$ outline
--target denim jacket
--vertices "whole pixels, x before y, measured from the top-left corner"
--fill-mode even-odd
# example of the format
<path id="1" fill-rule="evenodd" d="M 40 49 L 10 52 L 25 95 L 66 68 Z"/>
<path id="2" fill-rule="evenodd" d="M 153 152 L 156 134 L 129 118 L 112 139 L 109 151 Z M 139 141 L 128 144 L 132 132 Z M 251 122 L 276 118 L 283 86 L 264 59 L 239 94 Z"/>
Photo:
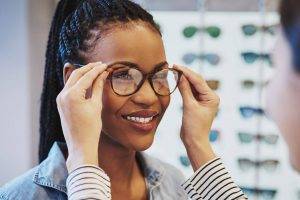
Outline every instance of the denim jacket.
<path id="1" fill-rule="evenodd" d="M 47 158 L 39 165 L 33 168 L 26 173 L 6 184 L 0 189 L 0 200 L 45 200 L 49 199 L 62 200 L 66 200 L 67 196 L 66 181 L 68 174 L 62 149 L 66 149 L 66 144 L 55 142 L 52 147 Z M 145 179 L 148 191 L 148 200 L 187 200 L 188 198 L 181 185 L 184 181 L 184 175 L 177 169 L 175 167 L 150 156 L 143 152 L 137 152 L 137 157 L 140 165 L 145 175 Z"/>

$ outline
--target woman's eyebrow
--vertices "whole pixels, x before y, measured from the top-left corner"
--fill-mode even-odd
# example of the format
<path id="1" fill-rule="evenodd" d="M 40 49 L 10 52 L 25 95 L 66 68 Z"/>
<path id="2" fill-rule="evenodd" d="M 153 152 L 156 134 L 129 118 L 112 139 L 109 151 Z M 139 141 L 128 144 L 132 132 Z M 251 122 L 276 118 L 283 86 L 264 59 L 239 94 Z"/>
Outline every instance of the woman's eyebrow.
<path id="1" fill-rule="evenodd" d="M 115 62 L 114 62 L 108 65 L 109 67 L 113 67 L 112 66 L 117 64 L 121 64 L 134 68 L 140 69 L 140 66 L 138 64 L 127 61 L 117 61 Z M 166 65 L 167 64 L 169 63 L 166 61 L 162 61 L 164 62 L 161 62 L 157 64 L 154 65 L 154 69 L 158 69 Z"/>

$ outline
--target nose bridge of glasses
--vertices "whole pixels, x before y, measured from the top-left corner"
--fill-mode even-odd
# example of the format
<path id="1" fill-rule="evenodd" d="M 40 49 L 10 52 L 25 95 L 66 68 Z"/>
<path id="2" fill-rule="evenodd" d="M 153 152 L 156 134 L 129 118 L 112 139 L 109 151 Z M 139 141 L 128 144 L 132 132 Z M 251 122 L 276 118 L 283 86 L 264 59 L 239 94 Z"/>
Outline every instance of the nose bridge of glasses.
<path id="1" fill-rule="evenodd" d="M 157 101 L 158 97 L 149 79 L 149 76 L 145 77 L 141 83 L 140 84 L 135 93 L 133 93 L 131 98 L 134 103 L 142 105 L 146 105 L 148 106 L 153 104 Z"/>
<path id="2" fill-rule="evenodd" d="M 150 92 L 151 94 L 152 92 L 155 96 L 156 94 L 156 93 L 154 89 L 152 81 L 152 78 L 154 74 L 155 73 L 151 72 L 146 74 L 141 72 L 141 73 L 143 77 L 141 81 L 138 85 L 137 92 L 141 92 L 142 90 L 142 93 L 145 89 L 146 88 L 151 91 Z M 147 92 L 145 93 L 148 94 L 149 94 L 149 92 Z"/>

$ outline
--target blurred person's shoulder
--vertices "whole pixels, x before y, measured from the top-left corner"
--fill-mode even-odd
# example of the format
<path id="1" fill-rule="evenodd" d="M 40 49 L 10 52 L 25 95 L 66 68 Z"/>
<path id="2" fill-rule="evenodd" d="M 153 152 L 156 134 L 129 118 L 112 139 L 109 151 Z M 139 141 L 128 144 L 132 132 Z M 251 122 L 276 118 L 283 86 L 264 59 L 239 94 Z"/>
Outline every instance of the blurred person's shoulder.
<path id="1" fill-rule="evenodd" d="M 44 199 L 67 199 L 67 190 L 65 185 L 67 176 L 68 175 L 67 170 L 65 166 L 65 161 L 57 143 L 55 143 L 52 148 L 47 158 L 41 163 L 37 166 L 31 169 L 22 175 L 5 184 L 5 185 L 0 188 L 0 200 L 21 200 Z"/>

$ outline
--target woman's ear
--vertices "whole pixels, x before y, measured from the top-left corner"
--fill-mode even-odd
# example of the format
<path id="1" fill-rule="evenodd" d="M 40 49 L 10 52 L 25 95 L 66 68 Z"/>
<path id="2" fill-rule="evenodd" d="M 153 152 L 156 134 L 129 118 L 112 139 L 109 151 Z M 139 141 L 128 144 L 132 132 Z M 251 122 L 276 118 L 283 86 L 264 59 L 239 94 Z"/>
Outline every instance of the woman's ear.
<path id="1" fill-rule="evenodd" d="M 65 85 L 67 81 L 71 74 L 76 68 L 74 66 L 67 62 L 68 63 L 65 63 L 63 71 L 63 77 L 64 83 Z"/>

